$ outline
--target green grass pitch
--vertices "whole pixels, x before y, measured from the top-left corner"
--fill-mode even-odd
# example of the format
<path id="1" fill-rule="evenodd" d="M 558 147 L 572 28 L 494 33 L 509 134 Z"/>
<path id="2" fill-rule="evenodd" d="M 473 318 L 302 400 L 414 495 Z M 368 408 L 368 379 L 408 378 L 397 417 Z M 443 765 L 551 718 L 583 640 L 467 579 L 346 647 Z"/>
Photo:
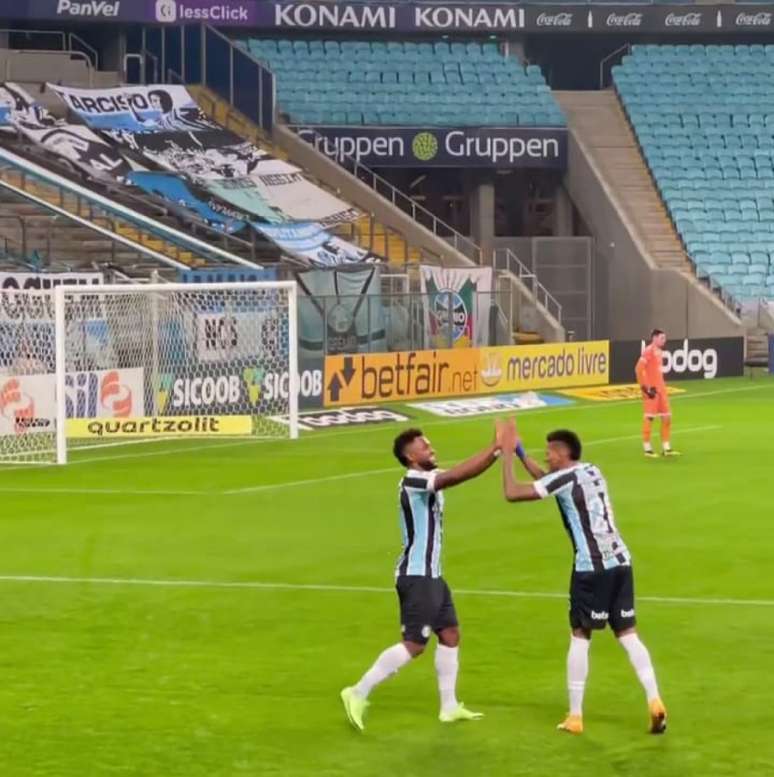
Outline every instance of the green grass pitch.
<path id="1" fill-rule="evenodd" d="M 298 442 L 162 443 L 77 452 L 68 468 L 1 469 L 0 597 L 0 774 L 4 777 L 238 777 L 242 775 L 390 777 L 622 776 L 683 777 L 774 773 L 772 670 L 774 663 L 774 592 L 771 489 L 774 476 L 774 380 L 762 377 L 693 384 L 673 403 L 679 460 L 645 460 L 640 453 L 639 403 L 599 403 L 521 413 L 520 423 L 528 448 L 540 450 L 545 432 L 562 425 L 577 429 L 586 443 L 584 458 L 599 464 L 608 477 L 620 528 L 633 553 L 641 635 L 651 651 L 671 720 L 666 737 L 647 736 L 645 699 L 624 654 L 607 631 L 593 639 L 584 736 L 574 739 L 553 729 L 566 711 L 564 665 L 568 633 L 565 599 L 572 553 L 553 502 L 509 506 L 501 499 L 499 467 L 447 494 L 444 572 L 455 594 L 463 632 L 459 697 L 486 719 L 453 727 L 439 724 L 432 651 L 375 690 L 362 736 L 347 724 L 338 697 L 399 634 L 391 574 L 399 549 L 396 488 L 400 472 L 389 451 L 397 424 L 305 434 Z M 446 421 L 411 410 L 412 422 L 425 426 L 443 464 L 455 463 L 491 440 L 493 417 Z"/>

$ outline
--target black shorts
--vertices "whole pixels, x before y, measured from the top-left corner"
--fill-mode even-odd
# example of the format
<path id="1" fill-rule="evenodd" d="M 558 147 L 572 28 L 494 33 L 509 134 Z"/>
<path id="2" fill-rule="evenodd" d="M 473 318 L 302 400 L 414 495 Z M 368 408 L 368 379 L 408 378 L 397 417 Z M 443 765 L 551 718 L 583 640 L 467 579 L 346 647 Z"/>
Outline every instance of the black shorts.
<path id="1" fill-rule="evenodd" d="M 583 572 L 573 571 L 570 586 L 570 624 L 572 628 L 595 629 L 603 629 L 608 622 L 613 630 L 618 632 L 636 625 L 633 574 L 631 566 L 620 566 L 599 572 Z"/>
<path id="2" fill-rule="evenodd" d="M 436 578 L 413 576 L 397 576 L 396 588 L 400 604 L 401 631 L 403 640 L 425 645 L 431 635 L 449 627 L 456 627 L 458 623 L 457 617 L 450 589 L 443 578 Z"/>

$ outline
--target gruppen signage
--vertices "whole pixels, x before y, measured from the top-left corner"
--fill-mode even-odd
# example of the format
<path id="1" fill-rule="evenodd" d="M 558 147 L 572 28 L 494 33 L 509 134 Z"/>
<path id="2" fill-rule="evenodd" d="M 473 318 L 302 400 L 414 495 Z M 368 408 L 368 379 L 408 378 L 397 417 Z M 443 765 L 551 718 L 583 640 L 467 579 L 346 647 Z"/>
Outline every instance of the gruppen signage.
<path id="1" fill-rule="evenodd" d="M 567 154 L 567 131 L 561 128 L 452 128 L 448 129 L 413 127 L 316 126 L 310 127 L 298 126 L 294 128 L 302 138 L 330 157 L 341 162 L 350 157 L 370 167 L 431 167 L 542 168 L 565 169 Z"/>

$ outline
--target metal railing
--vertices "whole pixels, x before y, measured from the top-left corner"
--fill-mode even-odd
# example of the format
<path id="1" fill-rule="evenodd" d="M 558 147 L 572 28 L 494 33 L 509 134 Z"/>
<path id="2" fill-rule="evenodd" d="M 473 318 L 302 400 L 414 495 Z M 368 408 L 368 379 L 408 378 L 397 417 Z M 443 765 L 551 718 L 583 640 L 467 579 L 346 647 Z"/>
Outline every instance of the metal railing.
<path id="1" fill-rule="evenodd" d="M 197 259 L 209 260 L 221 264 L 225 262 L 247 266 L 254 269 L 261 266 L 254 262 L 196 237 L 196 226 L 188 227 L 195 233 L 190 236 L 94 192 L 68 180 L 33 163 L 27 166 L 13 163 L 14 157 L 10 152 L 0 151 L 1 169 L 17 177 L 22 190 L 26 191 L 35 185 L 48 192 L 47 201 L 64 209 L 74 200 L 76 214 L 93 220 L 100 219 L 111 232 L 121 235 L 121 228 L 137 231 L 137 243 L 160 242 L 165 246 L 163 253 L 177 263 L 186 264 L 185 255 L 190 254 Z M 198 231 L 207 232 L 209 238 L 214 232 L 218 242 L 236 239 L 201 223 Z M 243 245 L 254 250 L 256 245 L 243 240 Z M 144 198 L 137 198 L 140 207 L 147 204 Z"/>
<path id="2" fill-rule="evenodd" d="M 562 306 L 548 290 L 538 279 L 537 275 L 524 264 L 510 249 L 503 248 L 494 250 L 492 257 L 493 266 L 495 270 L 508 273 L 526 286 L 537 304 L 555 319 L 558 323 L 562 325 Z"/>
<path id="3" fill-rule="evenodd" d="M 482 252 L 480 247 L 472 240 L 462 234 L 382 177 L 353 157 L 345 154 L 337 153 L 333 159 L 341 166 L 393 205 L 409 215 L 417 223 L 448 243 L 476 264 L 482 264 Z M 325 137 L 311 128 L 304 127 L 304 135 L 298 135 L 317 149 L 325 148 Z M 301 127 L 291 125 L 295 131 Z"/>
<path id="4" fill-rule="evenodd" d="M 33 54 L 37 57 L 44 56 L 55 56 L 60 57 L 64 53 L 71 57 L 85 61 L 86 66 L 89 86 L 93 86 L 95 69 L 90 59 L 85 53 L 78 51 L 66 51 L 64 52 L 38 49 L 12 49 L 13 54 Z M 14 72 L 14 64 L 18 64 L 12 57 L 5 60 L 3 67 L 4 79 L 7 81 L 19 78 Z"/>
<path id="5" fill-rule="evenodd" d="M 23 36 L 25 43 L 29 43 L 33 37 L 40 37 L 46 39 L 54 39 L 60 43 L 60 52 L 77 53 L 86 53 L 94 69 L 99 69 L 99 52 L 75 33 L 59 30 L 19 29 L 15 28 L 1 28 L 0 35 L 17 36 Z M 13 46 L 13 42 L 11 38 L 9 50 L 18 51 L 19 49 Z M 80 46 L 83 51 L 76 49 L 75 45 Z M 38 49 L 28 49 L 33 52 Z M 26 46 L 21 50 L 27 50 Z"/>
<path id="6" fill-rule="evenodd" d="M 627 43 L 612 52 L 600 61 L 599 71 L 600 75 L 599 82 L 599 88 L 602 90 L 607 87 L 607 81 L 605 68 L 610 64 L 607 71 L 612 74 L 612 62 L 619 60 L 624 56 L 631 53 L 632 49 L 631 44 Z"/>

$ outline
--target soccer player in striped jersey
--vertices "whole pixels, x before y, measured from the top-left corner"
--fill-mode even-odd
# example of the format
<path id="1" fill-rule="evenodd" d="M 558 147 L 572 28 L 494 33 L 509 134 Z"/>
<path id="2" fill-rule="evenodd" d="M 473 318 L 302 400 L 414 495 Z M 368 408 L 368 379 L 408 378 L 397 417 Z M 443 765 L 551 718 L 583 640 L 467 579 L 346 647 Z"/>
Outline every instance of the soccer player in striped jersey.
<path id="1" fill-rule="evenodd" d="M 440 698 L 440 722 L 453 722 L 480 718 L 483 714 L 470 711 L 456 699 L 456 683 L 458 671 L 460 631 L 451 592 L 442 575 L 441 556 L 443 532 L 444 490 L 481 475 L 493 464 L 499 452 L 495 443 L 448 470 L 439 470 L 434 449 L 420 429 L 407 429 L 394 440 L 393 453 L 407 470 L 399 485 L 399 516 L 403 545 L 395 571 L 401 621 L 401 641 L 384 650 L 356 685 L 343 689 L 341 696 L 348 719 L 357 729 L 364 730 L 363 719 L 369 694 L 374 688 L 422 653 L 431 635 L 435 634 L 438 640 L 435 662 Z"/>
<path id="2" fill-rule="evenodd" d="M 557 430 L 547 435 L 546 461 L 549 472 L 545 471 L 524 452 L 514 420 L 498 423 L 497 440 L 503 452 L 503 490 L 506 501 L 515 502 L 555 497 L 564 525 L 574 548 L 574 561 L 570 589 L 570 614 L 571 638 L 567 661 L 567 678 L 569 697 L 569 713 L 558 729 L 580 735 L 583 731 L 582 705 L 588 671 L 588 658 L 592 631 L 602 629 L 609 623 L 617 639 L 626 652 L 645 691 L 649 709 L 651 734 L 662 734 L 666 729 L 667 712 L 660 696 L 649 652 L 637 634 L 631 556 L 617 528 L 605 477 L 596 465 L 581 462 L 582 447 L 578 436 L 570 430 Z M 534 481 L 530 484 L 516 482 L 513 471 L 514 451 Z"/>

